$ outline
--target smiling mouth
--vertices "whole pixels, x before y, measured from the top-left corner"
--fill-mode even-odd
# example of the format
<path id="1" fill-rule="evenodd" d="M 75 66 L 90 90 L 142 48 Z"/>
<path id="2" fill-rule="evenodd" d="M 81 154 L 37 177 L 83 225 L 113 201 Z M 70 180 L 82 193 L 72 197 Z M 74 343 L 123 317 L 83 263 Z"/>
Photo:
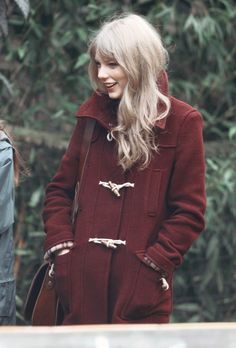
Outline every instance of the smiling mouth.
<path id="1" fill-rule="evenodd" d="M 112 83 L 109 83 L 105 84 L 105 87 L 108 89 L 112 88 L 118 83 L 116 82 Z"/>

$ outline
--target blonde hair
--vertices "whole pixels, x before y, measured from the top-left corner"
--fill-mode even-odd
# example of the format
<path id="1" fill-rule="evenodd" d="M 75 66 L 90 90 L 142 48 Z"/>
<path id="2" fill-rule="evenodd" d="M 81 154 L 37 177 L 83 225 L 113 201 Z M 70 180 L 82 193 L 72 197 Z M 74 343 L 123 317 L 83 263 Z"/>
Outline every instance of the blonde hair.
<path id="1" fill-rule="evenodd" d="M 152 150 L 157 151 L 158 149 L 153 129 L 156 122 L 164 118 L 169 114 L 170 104 L 169 98 L 160 91 L 157 83 L 158 79 L 167 65 L 168 55 L 163 45 L 159 34 L 152 25 L 139 15 L 131 14 L 126 14 L 104 24 L 98 33 L 92 40 L 89 47 L 90 60 L 89 69 L 89 74 L 91 82 L 95 89 L 105 92 L 98 78 L 98 72 L 94 54 L 98 53 L 102 58 L 115 60 L 123 69 L 127 77 L 128 81 L 120 101 L 117 114 L 118 125 L 112 130 L 112 134 L 117 141 L 118 145 L 118 161 L 125 171 L 130 168 L 137 162 L 142 170 L 146 168 L 150 161 L 152 156 Z"/>

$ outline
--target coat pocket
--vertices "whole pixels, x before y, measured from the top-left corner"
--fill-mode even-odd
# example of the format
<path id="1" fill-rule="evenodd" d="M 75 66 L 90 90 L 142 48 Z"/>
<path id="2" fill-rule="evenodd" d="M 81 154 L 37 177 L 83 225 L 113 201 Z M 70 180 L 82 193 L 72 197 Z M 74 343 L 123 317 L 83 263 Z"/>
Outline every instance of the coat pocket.
<path id="1" fill-rule="evenodd" d="M 158 212 L 159 199 L 160 193 L 162 174 L 163 176 L 163 170 L 159 169 L 152 169 L 149 174 L 149 178 L 147 182 L 147 186 L 146 191 L 147 193 L 145 197 L 145 203 L 146 211 L 149 216 L 156 216 Z"/>
<path id="2" fill-rule="evenodd" d="M 161 278 L 160 274 L 144 264 L 137 257 L 136 264 L 137 262 L 136 272 L 129 275 L 128 281 L 130 287 L 129 296 L 127 301 L 123 308 L 121 315 L 124 319 L 132 320 L 144 318 L 149 316 L 155 313 L 158 314 L 169 314 L 172 309 L 172 276 L 169 276 L 167 280 L 170 286 L 168 290 L 164 291 L 161 287 L 162 283 L 160 279 Z"/>
<path id="3" fill-rule="evenodd" d="M 64 313 L 68 313 L 69 312 L 70 304 L 70 300 L 69 302 L 70 296 L 70 267 L 71 251 L 65 254 L 56 256 L 54 263 L 55 263 L 55 288 L 64 311 Z"/>

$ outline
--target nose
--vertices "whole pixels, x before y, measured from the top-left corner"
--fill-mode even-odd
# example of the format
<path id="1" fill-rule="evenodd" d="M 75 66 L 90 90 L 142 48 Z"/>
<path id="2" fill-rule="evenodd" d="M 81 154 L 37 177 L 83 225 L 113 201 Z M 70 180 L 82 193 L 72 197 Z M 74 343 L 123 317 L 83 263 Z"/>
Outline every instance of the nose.
<path id="1" fill-rule="evenodd" d="M 106 79 L 108 77 L 108 73 L 106 67 L 101 65 L 98 69 L 98 78 L 102 80 Z"/>

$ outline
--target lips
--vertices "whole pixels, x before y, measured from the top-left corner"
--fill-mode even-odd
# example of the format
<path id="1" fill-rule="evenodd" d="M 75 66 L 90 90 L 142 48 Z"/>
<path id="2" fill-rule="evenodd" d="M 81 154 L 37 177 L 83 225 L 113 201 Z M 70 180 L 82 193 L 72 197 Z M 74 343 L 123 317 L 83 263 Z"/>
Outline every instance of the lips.
<path id="1" fill-rule="evenodd" d="M 107 89 L 113 88 L 117 83 L 118 82 L 113 82 L 115 83 L 106 83 L 105 86 Z"/>

